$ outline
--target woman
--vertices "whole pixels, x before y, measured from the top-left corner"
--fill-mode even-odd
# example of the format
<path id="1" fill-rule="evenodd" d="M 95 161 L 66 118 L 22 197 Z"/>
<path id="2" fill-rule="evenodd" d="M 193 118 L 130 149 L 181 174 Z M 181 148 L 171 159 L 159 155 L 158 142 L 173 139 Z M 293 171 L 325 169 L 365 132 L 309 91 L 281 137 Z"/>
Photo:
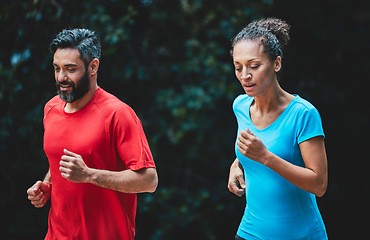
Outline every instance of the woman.
<path id="1" fill-rule="evenodd" d="M 282 50 L 289 40 L 289 25 L 280 19 L 270 18 L 251 23 L 238 34 L 232 41 L 232 53 L 236 76 L 247 94 L 238 96 L 234 101 L 233 108 L 238 124 L 238 135 L 235 147 L 237 157 L 231 166 L 228 187 L 230 191 L 239 196 L 246 194 L 246 208 L 235 239 L 271 239 L 275 240 L 318 239 L 327 239 L 325 227 L 317 206 L 315 195 L 320 197 L 325 193 L 327 186 L 327 160 L 324 142 L 324 135 L 320 115 L 313 105 L 297 95 L 289 94 L 281 88 L 277 79 L 277 73 L 281 70 L 282 60 Z"/>

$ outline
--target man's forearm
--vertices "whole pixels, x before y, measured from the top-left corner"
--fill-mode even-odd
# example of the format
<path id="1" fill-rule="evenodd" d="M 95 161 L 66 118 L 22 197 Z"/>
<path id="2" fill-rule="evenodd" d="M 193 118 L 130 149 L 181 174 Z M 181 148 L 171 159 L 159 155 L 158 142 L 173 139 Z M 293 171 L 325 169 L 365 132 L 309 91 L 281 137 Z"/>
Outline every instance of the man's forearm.
<path id="1" fill-rule="evenodd" d="M 51 181 L 50 167 L 47 173 L 44 178 L 43 182 L 46 183 L 47 183 L 51 184 L 52 180 Z"/>
<path id="2" fill-rule="evenodd" d="M 95 169 L 90 169 L 91 171 L 89 175 L 88 182 L 97 186 L 120 192 L 131 193 L 154 192 L 157 186 L 158 182 L 157 172 L 155 168 L 145 168 L 137 171 L 127 170 L 122 171 L 118 172 L 105 170 Z"/>

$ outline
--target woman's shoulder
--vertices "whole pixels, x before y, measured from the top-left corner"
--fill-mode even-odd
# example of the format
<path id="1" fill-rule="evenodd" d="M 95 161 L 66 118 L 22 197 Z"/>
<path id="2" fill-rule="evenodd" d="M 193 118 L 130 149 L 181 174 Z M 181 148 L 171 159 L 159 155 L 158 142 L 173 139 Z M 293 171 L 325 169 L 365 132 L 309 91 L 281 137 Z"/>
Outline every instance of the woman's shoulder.
<path id="1" fill-rule="evenodd" d="M 252 102 L 254 98 L 252 97 L 250 97 L 246 94 L 242 94 L 238 96 L 237 96 L 234 101 L 233 104 L 233 109 L 237 108 L 239 105 L 243 104 L 247 104 L 247 105 L 251 103 Z"/>
<path id="2" fill-rule="evenodd" d="M 300 108 L 304 110 L 316 109 L 314 105 L 307 100 L 303 98 L 298 95 L 293 95 L 295 96 L 293 100 L 295 102 L 293 102 L 295 106 Z"/>
<path id="3" fill-rule="evenodd" d="M 315 106 L 310 102 L 308 100 L 304 99 L 297 95 L 295 95 L 295 97 L 292 101 L 292 105 L 289 110 L 289 116 L 293 118 L 296 117 L 301 121 L 305 119 L 307 120 L 313 118 L 322 120 L 319 112 Z"/>

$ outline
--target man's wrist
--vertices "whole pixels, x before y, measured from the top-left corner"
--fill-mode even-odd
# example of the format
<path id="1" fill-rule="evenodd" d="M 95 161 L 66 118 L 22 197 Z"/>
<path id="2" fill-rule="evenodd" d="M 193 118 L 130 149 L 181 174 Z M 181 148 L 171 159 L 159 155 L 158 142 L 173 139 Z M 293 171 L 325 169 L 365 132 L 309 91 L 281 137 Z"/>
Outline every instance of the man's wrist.
<path id="1" fill-rule="evenodd" d="M 45 184 L 52 185 L 52 182 L 50 177 L 46 178 L 43 180 L 44 185 Z"/>
<path id="2" fill-rule="evenodd" d="M 95 184 L 97 183 L 98 175 L 98 170 L 90 168 L 88 168 L 88 170 L 86 182 L 88 183 Z"/>

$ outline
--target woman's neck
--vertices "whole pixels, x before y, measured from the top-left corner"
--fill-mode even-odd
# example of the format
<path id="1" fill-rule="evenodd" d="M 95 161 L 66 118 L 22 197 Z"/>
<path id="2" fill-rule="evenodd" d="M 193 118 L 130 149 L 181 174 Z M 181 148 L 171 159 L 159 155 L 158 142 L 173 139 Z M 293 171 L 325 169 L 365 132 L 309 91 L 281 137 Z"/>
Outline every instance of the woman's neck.
<path id="1" fill-rule="evenodd" d="M 273 83 L 271 87 L 264 93 L 260 95 L 255 97 L 254 100 L 253 105 L 254 109 L 262 114 L 267 114 L 271 112 L 279 111 L 279 109 L 284 108 L 287 106 L 294 97 L 294 96 L 288 93 L 282 89 L 277 81 Z"/>

